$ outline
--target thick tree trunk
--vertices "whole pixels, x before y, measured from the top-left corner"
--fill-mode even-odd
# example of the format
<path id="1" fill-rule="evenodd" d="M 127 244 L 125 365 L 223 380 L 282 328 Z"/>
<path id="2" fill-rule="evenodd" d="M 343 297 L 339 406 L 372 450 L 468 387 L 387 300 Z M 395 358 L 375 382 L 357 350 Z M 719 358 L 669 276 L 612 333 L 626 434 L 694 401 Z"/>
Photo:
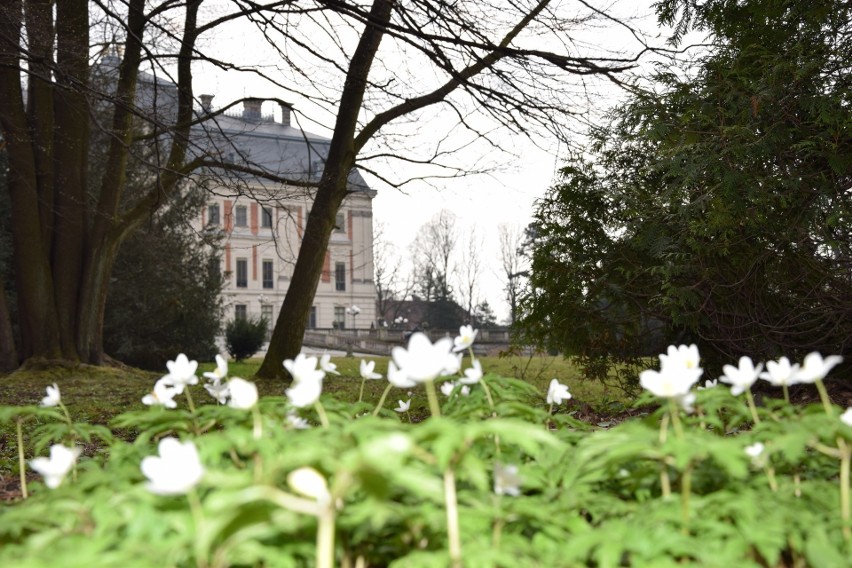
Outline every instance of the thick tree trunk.
<path id="1" fill-rule="evenodd" d="M 10 316 L 7 305 L 5 289 L 0 281 L 0 372 L 8 372 L 13 370 L 18 367 L 19 363 L 15 346 Z"/>
<path id="2" fill-rule="evenodd" d="M 54 183 L 55 193 L 55 217 L 51 258 L 63 359 L 74 360 L 86 355 L 77 352 L 76 340 L 77 320 L 77 304 L 79 296 L 87 229 L 86 209 L 87 203 L 87 171 L 89 144 L 89 123 L 90 119 L 88 99 L 82 88 L 88 84 L 88 0 L 64 0 L 57 4 L 57 65 L 63 71 L 57 75 L 57 87 L 54 92 L 55 128 L 54 159 L 61 166 L 56 172 Z"/>
<path id="3" fill-rule="evenodd" d="M 339 180 L 333 180 L 327 185 L 321 184 L 308 217 L 302 241 L 290 284 L 276 322 L 267 353 L 257 373 L 258 377 L 270 379 L 288 377 L 282 363 L 286 359 L 292 359 L 299 353 L 313 300 L 322 271 L 325 254 L 334 227 L 337 211 L 346 193 L 346 176 Z"/>
<path id="4" fill-rule="evenodd" d="M 12 240 L 14 244 L 13 265 L 18 301 L 18 322 L 21 336 L 20 357 L 25 358 L 35 357 L 56 358 L 61 356 L 57 318 L 55 307 L 53 281 L 49 259 L 50 243 L 44 239 L 40 215 L 40 199 L 31 133 L 23 103 L 19 54 L 11 42 L 0 42 L 0 123 L 3 129 L 8 158 L 7 187 L 10 198 Z M 0 37 L 17 38 L 23 34 L 22 6 L 20 1 L 12 1 L 0 8 Z"/>
<path id="5" fill-rule="evenodd" d="M 304 334 L 317 286 L 321 276 L 324 256 L 334 227 L 336 214 L 346 194 L 348 174 L 355 164 L 355 131 L 371 66 L 390 18 L 394 0 L 375 0 L 371 8 L 370 16 L 350 64 L 325 167 L 308 219 L 291 281 L 276 323 L 265 358 L 257 373 L 260 378 L 287 378 L 282 361 L 296 357 L 301 349 Z"/>

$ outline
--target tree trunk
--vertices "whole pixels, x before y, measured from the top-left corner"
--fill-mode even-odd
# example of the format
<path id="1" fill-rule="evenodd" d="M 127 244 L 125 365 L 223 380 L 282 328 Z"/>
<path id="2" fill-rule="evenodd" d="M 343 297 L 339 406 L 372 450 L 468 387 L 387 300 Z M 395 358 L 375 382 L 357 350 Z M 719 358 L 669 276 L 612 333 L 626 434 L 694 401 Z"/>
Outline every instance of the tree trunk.
<path id="1" fill-rule="evenodd" d="M 90 118 L 87 94 L 81 91 L 88 82 L 88 23 L 87 0 L 64 0 L 57 4 L 57 65 L 63 71 L 57 74 L 57 87 L 54 92 L 55 126 L 54 161 L 61 166 L 56 171 L 54 183 L 55 213 L 51 259 L 62 354 L 64 359 L 75 360 L 81 356 L 76 347 L 77 305 L 80 289 L 87 229 L 86 209 L 87 201 L 87 171 L 89 144 L 89 124 Z"/>
<path id="2" fill-rule="evenodd" d="M 5 289 L 0 281 L 0 372 L 8 372 L 17 368 L 19 364 L 12 331 L 11 320 L 7 305 Z"/>
<path id="3" fill-rule="evenodd" d="M 44 239 L 40 214 L 41 203 L 31 132 L 23 102 L 19 53 L 10 42 L 0 42 L 0 123 L 3 129 L 8 158 L 7 189 L 10 199 L 11 229 L 14 246 L 12 262 L 18 299 L 18 322 L 21 336 L 20 355 L 24 359 L 32 357 L 57 358 L 61 356 L 57 318 L 54 300 L 53 280 L 49 260 L 50 242 Z M 8 3 L 0 9 L 0 37 L 17 38 L 23 35 L 22 6 L 20 0 Z"/>
<path id="4" fill-rule="evenodd" d="M 197 12 L 202 0 L 191 0 L 185 4 L 185 20 L 178 59 L 178 100 L 176 120 L 165 165 L 151 190 L 126 213 L 121 213 L 128 154 L 133 132 L 134 100 L 145 28 L 151 21 L 144 12 L 145 0 L 131 0 L 128 4 L 127 37 L 113 107 L 110 147 L 95 209 L 88 191 L 90 96 L 97 94 L 89 80 L 89 4 L 87 0 L 10 0 L 0 4 L 0 37 L 10 39 L 0 43 L 0 123 L 8 157 L 7 188 L 10 197 L 13 267 L 18 298 L 18 318 L 21 340 L 17 355 L 22 361 L 33 357 L 103 363 L 103 317 L 110 275 L 121 241 L 174 192 L 190 165 L 185 163 L 192 115 L 191 67 L 197 33 Z M 4 322 L 4 305 L 0 318 L 0 357 L 7 359 Z M 24 56 L 15 38 L 28 37 L 27 52 Z M 22 76 L 27 78 L 28 102 L 24 106 Z M 28 62 L 26 72 L 20 67 L 23 58 Z"/>
<path id="5" fill-rule="evenodd" d="M 294 358 L 300 351 L 315 292 L 322 273 L 323 261 L 334 226 L 337 212 L 346 194 L 348 174 L 355 164 L 355 131 L 371 66 L 390 18 L 394 0 L 375 0 L 371 8 L 370 17 L 350 63 L 326 163 L 306 225 L 292 279 L 276 322 L 267 353 L 256 375 L 261 378 L 287 378 L 282 361 Z"/>

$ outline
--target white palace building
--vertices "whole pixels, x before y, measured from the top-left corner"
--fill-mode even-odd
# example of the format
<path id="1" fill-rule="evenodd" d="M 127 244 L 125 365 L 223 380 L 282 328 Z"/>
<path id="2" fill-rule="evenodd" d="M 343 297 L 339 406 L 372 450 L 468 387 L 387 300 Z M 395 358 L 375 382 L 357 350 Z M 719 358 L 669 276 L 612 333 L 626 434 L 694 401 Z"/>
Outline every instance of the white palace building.
<path id="1" fill-rule="evenodd" d="M 274 326 L 292 275 L 306 220 L 312 204 L 312 190 L 272 181 L 266 176 L 217 171 L 199 175 L 210 196 L 199 218 L 202 230 L 223 232 L 223 251 L 220 266 L 225 278 L 223 294 L 224 319 L 264 316 Z M 373 233 L 372 200 L 377 193 L 368 187 L 358 171 L 352 170 L 349 179 L 349 193 L 339 212 L 308 323 L 308 329 L 369 328 L 376 323 L 373 257 Z M 281 118 L 277 122 L 272 114 L 262 115 L 263 100 L 251 99 L 245 102 L 241 114 L 223 113 L 193 129 L 199 134 L 196 150 L 232 164 L 286 178 L 307 181 L 320 179 L 330 140 L 290 126 L 290 106 L 279 105 Z M 212 96 L 201 95 L 202 113 L 211 113 Z"/>

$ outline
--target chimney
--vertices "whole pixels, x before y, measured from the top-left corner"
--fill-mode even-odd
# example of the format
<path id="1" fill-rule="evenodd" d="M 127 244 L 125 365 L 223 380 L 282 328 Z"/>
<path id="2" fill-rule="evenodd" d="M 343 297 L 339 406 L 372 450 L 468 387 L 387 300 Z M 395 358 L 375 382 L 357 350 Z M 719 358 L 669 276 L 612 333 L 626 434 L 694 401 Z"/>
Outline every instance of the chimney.
<path id="1" fill-rule="evenodd" d="M 200 97 L 202 112 L 208 115 L 212 110 L 212 100 L 215 95 L 203 94 Z"/>
<path id="2" fill-rule="evenodd" d="M 281 110 L 282 116 L 281 124 L 284 126 L 291 126 L 291 112 L 293 108 L 291 104 L 283 102 L 279 104 Z"/>
<path id="3" fill-rule="evenodd" d="M 258 122 L 261 120 L 261 106 L 264 99 L 251 98 L 244 101 L 243 118 L 244 120 Z"/>

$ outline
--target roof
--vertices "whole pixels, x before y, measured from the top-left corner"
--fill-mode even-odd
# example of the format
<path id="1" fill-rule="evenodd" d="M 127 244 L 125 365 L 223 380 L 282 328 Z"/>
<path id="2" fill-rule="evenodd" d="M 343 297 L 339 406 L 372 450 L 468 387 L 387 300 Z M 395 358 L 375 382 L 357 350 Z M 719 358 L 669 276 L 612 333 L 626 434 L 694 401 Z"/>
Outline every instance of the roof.
<path id="1" fill-rule="evenodd" d="M 222 113 L 192 129 L 199 135 L 193 137 L 195 151 L 208 153 L 226 162 L 243 165 L 262 170 L 270 174 L 302 181 L 318 181 L 322 174 L 330 144 L 329 139 L 268 119 L 252 120 Z M 369 187 L 356 168 L 349 173 L 349 191 L 370 191 Z M 242 174 L 241 179 L 253 178 Z"/>
<path id="2" fill-rule="evenodd" d="M 302 181 L 320 181 L 330 144 L 330 139 L 289 126 L 290 108 L 283 108 L 284 120 L 276 123 L 271 116 L 262 116 L 259 111 L 262 100 L 254 99 L 257 105 L 256 113 L 245 112 L 241 115 L 214 114 L 207 120 L 192 128 L 190 154 L 207 155 L 214 159 L 263 171 L 273 176 Z M 163 75 L 140 71 L 137 84 L 137 106 L 147 109 L 154 121 L 173 124 L 177 106 L 177 89 L 175 83 Z M 112 91 L 120 61 L 116 55 L 103 56 L 92 70 L 107 82 L 106 93 Z M 349 192 L 368 192 L 372 191 L 357 169 L 353 169 L 348 176 Z M 263 177 L 229 171 L 227 175 L 245 182 L 263 183 Z M 199 119 L 207 116 L 203 108 L 195 111 Z"/>

